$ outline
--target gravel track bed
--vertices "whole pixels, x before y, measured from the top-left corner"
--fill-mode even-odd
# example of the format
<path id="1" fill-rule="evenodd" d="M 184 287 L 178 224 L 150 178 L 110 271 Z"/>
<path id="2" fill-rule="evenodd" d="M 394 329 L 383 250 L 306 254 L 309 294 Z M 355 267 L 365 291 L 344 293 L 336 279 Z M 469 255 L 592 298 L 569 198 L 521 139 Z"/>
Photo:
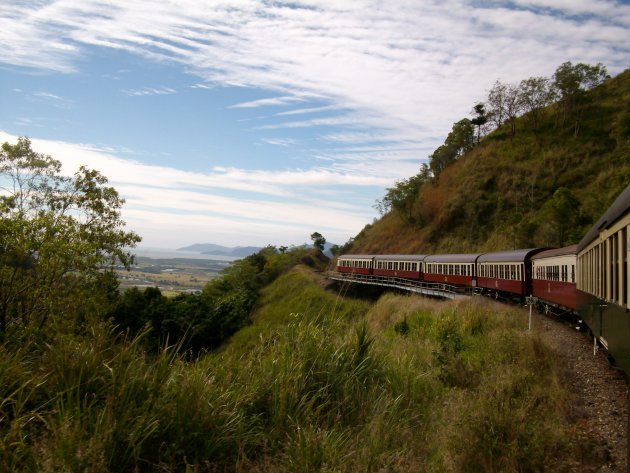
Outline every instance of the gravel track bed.
<path id="1" fill-rule="evenodd" d="M 535 332 L 564 359 L 566 370 L 563 377 L 572 397 L 570 414 L 575 422 L 577 432 L 584 441 L 581 458 L 576 458 L 574 467 L 570 471 L 583 472 L 627 472 L 628 389 L 628 384 L 622 371 L 611 364 L 605 349 L 601 348 L 594 354 L 593 340 L 584 332 L 578 331 L 575 325 L 555 317 L 535 313 L 532 324 Z"/>

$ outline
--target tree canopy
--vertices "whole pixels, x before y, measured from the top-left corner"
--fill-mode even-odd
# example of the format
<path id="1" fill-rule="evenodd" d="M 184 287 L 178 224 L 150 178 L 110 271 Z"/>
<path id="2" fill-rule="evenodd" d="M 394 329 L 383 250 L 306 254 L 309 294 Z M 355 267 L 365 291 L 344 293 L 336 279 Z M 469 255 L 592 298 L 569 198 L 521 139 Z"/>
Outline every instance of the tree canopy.
<path id="1" fill-rule="evenodd" d="M 16 144 L 3 143 L 0 152 L 0 333 L 5 333 L 9 324 L 25 324 L 36 323 L 41 327 L 52 313 L 64 314 L 89 305 L 84 298 L 79 305 L 77 295 L 88 286 L 98 284 L 102 287 L 105 280 L 110 286 L 116 284 L 115 279 L 105 273 L 108 265 L 121 264 L 127 267 L 134 261 L 130 251 L 141 238 L 136 234 L 126 230 L 120 212 L 124 201 L 114 188 L 107 186 L 107 179 L 97 171 L 82 166 L 72 177 L 62 175 L 61 163 L 49 156 L 35 152 L 27 138 L 19 138 Z"/>
<path id="2" fill-rule="evenodd" d="M 452 129 L 449 133 L 443 145 L 439 146 L 430 157 L 430 169 L 434 176 L 438 176 L 444 169 L 470 149 L 471 149 L 474 143 L 474 123 L 469 119 L 465 118 L 453 124 Z"/>
<path id="3" fill-rule="evenodd" d="M 310 237 L 313 242 L 313 246 L 321 251 L 323 251 L 325 246 L 326 240 L 319 232 L 313 232 Z"/>

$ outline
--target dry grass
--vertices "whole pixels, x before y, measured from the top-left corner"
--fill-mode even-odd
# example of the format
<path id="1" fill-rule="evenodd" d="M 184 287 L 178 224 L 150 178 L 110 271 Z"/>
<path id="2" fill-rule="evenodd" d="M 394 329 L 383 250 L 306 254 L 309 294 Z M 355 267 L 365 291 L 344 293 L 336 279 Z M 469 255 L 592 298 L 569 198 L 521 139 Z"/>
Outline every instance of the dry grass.
<path id="1" fill-rule="evenodd" d="M 7 471 L 314 471 L 426 471 L 430 472 L 489 471 L 557 471 L 572 452 L 570 429 L 563 410 L 565 395 L 557 380 L 557 370 L 548 348 L 525 330 L 523 314 L 479 300 L 449 304 L 415 296 L 385 295 L 373 306 L 324 293 L 316 278 L 299 269 L 281 277 L 266 290 L 254 324 L 234 339 L 228 349 L 188 363 L 168 349 L 151 358 L 142 351 L 140 340 L 119 339 L 102 324 L 95 324 L 90 332 L 60 334 L 48 343 L 20 347 L 0 346 L 0 385 L 3 397 L 0 406 L 0 469 Z"/>

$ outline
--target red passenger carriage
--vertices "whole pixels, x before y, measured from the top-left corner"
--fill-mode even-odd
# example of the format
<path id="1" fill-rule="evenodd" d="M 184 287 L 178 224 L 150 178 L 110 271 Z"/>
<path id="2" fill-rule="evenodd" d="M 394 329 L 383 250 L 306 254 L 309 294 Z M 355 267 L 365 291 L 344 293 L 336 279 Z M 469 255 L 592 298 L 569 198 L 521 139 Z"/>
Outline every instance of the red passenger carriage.
<path id="1" fill-rule="evenodd" d="M 532 256 L 532 294 L 540 300 L 555 306 L 573 310 L 577 309 L 576 277 L 577 245 L 544 251 Z"/>
<path id="2" fill-rule="evenodd" d="M 479 254 L 453 254 L 449 255 L 429 255 L 424 258 L 424 266 L 423 281 L 430 282 L 446 283 L 455 285 L 472 286 L 474 279 L 475 262 Z"/>
<path id="3" fill-rule="evenodd" d="M 510 293 L 522 296 L 526 296 L 531 294 L 531 264 L 530 260 L 532 256 L 544 250 L 541 248 L 534 248 L 500 252 L 487 253 L 480 255 L 477 259 L 477 286 L 498 293 Z"/>
<path id="4" fill-rule="evenodd" d="M 419 280 L 423 271 L 423 261 L 426 255 L 378 255 L 374 257 L 373 274 L 377 276 L 393 277 L 397 277 L 409 279 Z"/>
<path id="5" fill-rule="evenodd" d="M 361 274 L 368 275 L 372 274 L 372 270 L 374 257 L 373 255 L 341 255 L 337 261 L 337 271 L 341 273 Z"/>

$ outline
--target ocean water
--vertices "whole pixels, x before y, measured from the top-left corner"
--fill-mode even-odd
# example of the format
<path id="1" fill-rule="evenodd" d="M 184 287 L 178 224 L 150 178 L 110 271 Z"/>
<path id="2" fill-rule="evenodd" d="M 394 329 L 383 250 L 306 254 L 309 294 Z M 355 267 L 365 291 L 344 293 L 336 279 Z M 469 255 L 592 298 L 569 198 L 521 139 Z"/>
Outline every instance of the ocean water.
<path id="1" fill-rule="evenodd" d="M 187 251 L 180 251 L 175 249 L 171 249 L 150 247 L 138 247 L 131 251 L 138 257 L 144 257 L 156 259 L 170 259 L 174 258 L 197 259 L 220 261 L 225 261 L 230 262 L 239 259 L 235 257 L 222 255 L 210 255 Z"/>

